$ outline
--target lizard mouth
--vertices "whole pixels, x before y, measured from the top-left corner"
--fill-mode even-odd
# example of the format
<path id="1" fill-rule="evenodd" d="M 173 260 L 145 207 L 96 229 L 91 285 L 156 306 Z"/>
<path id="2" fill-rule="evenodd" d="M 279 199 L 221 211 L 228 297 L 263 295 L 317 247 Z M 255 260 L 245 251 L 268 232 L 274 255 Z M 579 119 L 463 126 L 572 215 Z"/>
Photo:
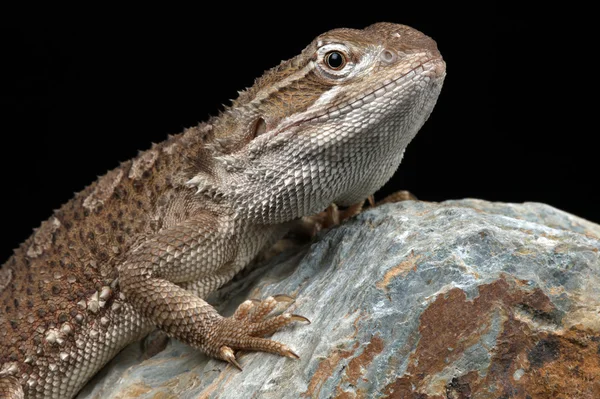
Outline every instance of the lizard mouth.
<path id="1" fill-rule="evenodd" d="M 380 85 L 374 87 L 366 93 L 358 97 L 333 105 L 317 114 L 293 121 L 286 125 L 278 129 L 274 134 L 277 135 L 299 125 L 307 123 L 322 123 L 334 118 L 344 115 L 354 110 L 361 108 L 377 99 L 395 91 L 398 87 L 418 83 L 413 77 L 426 74 L 421 80 L 427 84 L 433 79 L 437 79 L 444 76 L 445 70 L 444 61 L 440 58 L 433 58 L 421 63 L 407 72 L 397 77 L 384 80 Z"/>

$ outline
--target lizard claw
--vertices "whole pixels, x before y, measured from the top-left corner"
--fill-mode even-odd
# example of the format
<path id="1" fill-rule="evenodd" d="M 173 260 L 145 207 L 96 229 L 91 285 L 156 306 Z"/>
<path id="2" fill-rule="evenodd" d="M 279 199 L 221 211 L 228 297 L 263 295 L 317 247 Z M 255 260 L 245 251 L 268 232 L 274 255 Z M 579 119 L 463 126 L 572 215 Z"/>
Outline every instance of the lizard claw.
<path id="1" fill-rule="evenodd" d="M 284 347 L 286 348 L 281 352 L 281 355 L 286 356 L 286 357 L 298 360 L 300 359 L 299 355 L 298 355 L 288 347 Z"/>
<path id="2" fill-rule="evenodd" d="M 368 202 L 371 207 L 375 207 L 375 202 L 374 195 L 369 195 L 367 198 Z"/>
<path id="3" fill-rule="evenodd" d="M 209 335 L 211 340 L 205 349 L 208 353 L 213 353 L 215 357 L 225 360 L 241 371 L 242 367 L 235 358 L 234 351 L 242 350 L 247 351 L 258 351 L 276 354 L 294 359 L 299 359 L 298 355 L 285 344 L 262 337 L 269 335 L 294 322 L 310 323 L 309 319 L 303 316 L 286 312 L 275 316 L 269 316 L 279 303 L 293 301 L 293 298 L 287 295 L 277 295 L 268 297 L 258 303 L 249 300 L 242 303 L 232 317 L 220 319 L 215 328 Z"/>
<path id="4" fill-rule="evenodd" d="M 294 298 L 288 295 L 282 294 L 277 294 L 279 295 L 274 295 L 272 296 L 274 300 L 278 302 L 283 302 L 292 303 L 296 300 Z"/>
<path id="5" fill-rule="evenodd" d="M 292 314 L 290 319 L 293 321 L 297 321 L 304 322 L 308 324 L 311 324 L 311 321 L 307 318 L 303 316 L 295 314 Z"/>
<path id="6" fill-rule="evenodd" d="M 241 371 L 243 371 L 241 366 L 237 361 L 234 354 L 233 350 L 229 347 L 224 345 L 220 348 L 220 352 L 219 354 L 222 359 L 228 362 Z"/>

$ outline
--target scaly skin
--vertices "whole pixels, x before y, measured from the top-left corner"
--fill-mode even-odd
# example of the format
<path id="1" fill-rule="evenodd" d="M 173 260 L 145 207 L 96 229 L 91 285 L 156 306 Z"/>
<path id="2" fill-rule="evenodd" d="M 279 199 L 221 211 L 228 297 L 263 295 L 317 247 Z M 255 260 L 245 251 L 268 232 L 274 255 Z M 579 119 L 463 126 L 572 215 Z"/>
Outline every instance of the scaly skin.
<path id="1" fill-rule="evenodd" d="M 269 318 L 268 314 L 281 298 L 268 298 L 261 303 L 245 302 L 232 317 L 223 317 L 202 299 L 228 281 L 261 251 L 281 237 L 293 220 L 323 211 L 329 204 L 350 205 L 363 200 L 380 188 L 396 170 L 406 147 L 432 111 L 445 77 L 445 66 L 433 40 L 410 27 L 381 22 L 363 30 L 337 29 L 317 37 L 300 55 L 270 70 L 218 117 L 166 140 L 108 173 L 60 208 L 26 240 L 0 270 L 0 396 L 12 398 L 71 398 L 109 360 L 125 346 L 156 328 L 212 356 L 236 364 L 234 353 L 238 349 L 265 351 L 292 357 L 296 356 L 288 346 L 261 337 L 303 317 L 286 313 Z"/>

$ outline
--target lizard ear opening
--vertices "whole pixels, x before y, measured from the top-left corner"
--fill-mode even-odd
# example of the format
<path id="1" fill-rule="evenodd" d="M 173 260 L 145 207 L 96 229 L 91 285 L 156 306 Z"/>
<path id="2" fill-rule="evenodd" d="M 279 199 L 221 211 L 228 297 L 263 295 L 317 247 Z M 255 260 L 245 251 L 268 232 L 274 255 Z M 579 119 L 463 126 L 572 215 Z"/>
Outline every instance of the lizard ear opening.
<path id="1" fill-rule="evenodd" d="M 254 122 L 253 126 L 252 131 L 254 137 L 257 137 L 265 133 L 266 133 L 267 129 L 266 121 L 261 117 L 260 117 Z"/>

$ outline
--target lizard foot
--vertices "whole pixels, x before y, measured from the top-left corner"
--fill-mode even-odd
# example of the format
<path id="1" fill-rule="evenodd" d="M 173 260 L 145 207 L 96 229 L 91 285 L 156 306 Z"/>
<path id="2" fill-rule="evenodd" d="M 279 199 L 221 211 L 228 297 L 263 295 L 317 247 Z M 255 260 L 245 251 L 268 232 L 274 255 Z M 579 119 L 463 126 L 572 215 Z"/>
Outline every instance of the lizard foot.
<path id="1" fill-rule="evenodd" d="M 317 214 L 301 218 L 294 226 L 292 231 L 295 236 L 303 237 L 306 239 L 312 239 L 319 231 L 333 227 L 338 225 L 344 221 L 361 213 L 364 207 L 364 200 L 341 210 L 336 204 L 333 203 L 325 210 Z M 370 205 L 374 205 L 373 198 L 374 197 L 370 196 L 367 199 Z"/>
<path id="2" fill-rule="evenodd" d="M 302 245 L 311 240 L 322 230 L 336 226 L 349 219 L 359 214 L 365 209 L 370 209 L 386 203 L 394 203 L 409 200 L 419 200 L 409 191 L 403 190 L 395 192 L 376 202 L 373 195 L 367 196 L 368 207 L 365 208 L 365 201 L 361 201 L 353 205 L 340 209 L 336 204 L 332 204 L 325 210 L 319 213 L 309 216 L 303 217 L 295 222 L 289 231 L 287 236 L 260 253 L 256 258 L 262 263 L 287 250 L 297 248 Z"/>
<path id="3" fill-rule="evenodd" d="M 401 190 L 393 193 L 387 196 L 383 199 L 377 202 L 375 206 L 377 206 L 388 203 L 395 203 L 408 200 L 418 200 L 418 199 L 415 195 L 410 192 L 405 190 Z"/>
<path id="4" fill-rule="evenodd" d="M 241 365 L 236 361 L 234 350 L 248 350 L 266 352 L 297 359 L 300 357 L 285 344 L 261 337 L 274 333 L 283 327 L 296 321 L 311 323 L 308 319 L 302 316 L 286 312 L 269 318 L 270 313 L 275 309 L 280 302 L 294 302 L 291 297 L 285 295 L 269 296 L 263 301 L 248 300 L 239 305 L 233 316 L 221 319 L 210 338 L 208 352 L 215 357 L 226 361 L 241 370 Z"/>

